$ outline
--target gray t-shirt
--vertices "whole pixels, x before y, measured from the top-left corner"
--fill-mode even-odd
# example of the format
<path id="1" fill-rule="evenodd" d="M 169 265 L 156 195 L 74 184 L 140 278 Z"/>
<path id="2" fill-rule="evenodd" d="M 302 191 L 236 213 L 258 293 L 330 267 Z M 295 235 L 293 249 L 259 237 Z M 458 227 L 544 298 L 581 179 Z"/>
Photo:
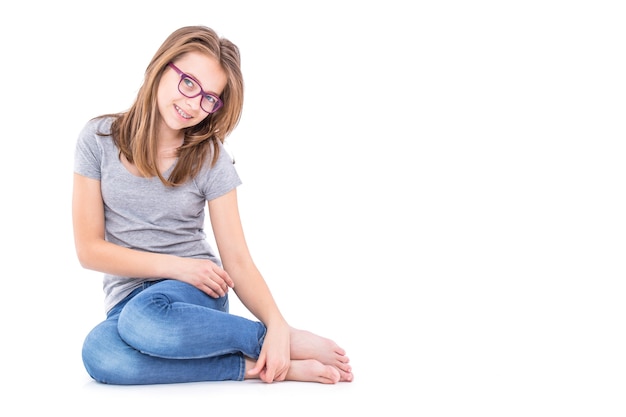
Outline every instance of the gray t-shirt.
<path id="1" fill-rule="evenodd" d="M 220 143 L 220 156 L 216 164 L 211 168 L 210 157 L 197 177 L 178 187 L 166 187 L 157 177 L 143 178 L 131 174 L 120 161 L 118 149 L 110 136 L 99 136 L 96 132 L 109 132 L 112 118 L 101 118 L 89 121 L 81 132 L 76 144 L 74 170 L 78 174 L 100 181 L 104 207 L 106 240 L 124 247 L 145 251 L 188 257 L 210 259 L 220 265 L 220 261 L 207 239 L 204 231 L 206 202 L 221 196 L 242 184 L 230 157 Z M 143 279 L 117 276 L 105 274 L 103 280 L 105 313 L 144 282 L 162 278 Z M 172 167 L 163 174 L 167 178 Z"/>

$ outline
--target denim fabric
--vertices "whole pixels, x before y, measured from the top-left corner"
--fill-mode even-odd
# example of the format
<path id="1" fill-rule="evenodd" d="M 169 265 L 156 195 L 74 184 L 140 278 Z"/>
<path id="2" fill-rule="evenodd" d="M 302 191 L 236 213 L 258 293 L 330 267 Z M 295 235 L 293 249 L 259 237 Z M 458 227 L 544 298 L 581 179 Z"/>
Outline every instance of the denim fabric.
<path id="1" fill-rule="evenodd" d="M 244 356 L 257 359 L 267 330 L 262 323 L 228 313 L 228 296 L 214 299 L 191 285 L 171 279 L 144 283 L 110 311 L 106 320 L 95 327 L 85 339 L 82 354 L 85 367 L 90 376 L 97 381 L 110 384 L 150 384 L 229 380 L 243 380 L 245 368 Z"/>

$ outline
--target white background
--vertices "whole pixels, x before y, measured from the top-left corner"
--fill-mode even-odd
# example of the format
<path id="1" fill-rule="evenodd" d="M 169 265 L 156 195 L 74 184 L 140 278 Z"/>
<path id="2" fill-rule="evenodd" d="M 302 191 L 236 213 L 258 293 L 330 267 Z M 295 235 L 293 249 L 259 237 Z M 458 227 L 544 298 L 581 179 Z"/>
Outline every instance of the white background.
<path id="1" fill-rule="evenodd" d="M 161 1 L 139 2 L 111 0 L 97 4 L 64 1 L 5 3 L 0 7 L 2 180 L 2 343 L 3 415 L 37 415 L 56 413 L 86 415 L 283 415 L 540 416 L 623 416 L 625 412 L 625 208 L 626 15 L 619 1 L 312 1 Z M 208 25 L 241 47 L 246 91 L 243 119 L 228 141 L 244 184 L 239 189 L 242 216 L 252 253 L 290 324 L 336 339 L 353 360 L 355 382 L 333 386 L 301 383 L 213 383 L 114 388 L 92 382 L 82 367 L 80 351 L 84 335 L 103 318 L 100 274 L 81 269 L 76 260 L 72 240 L 70 203 L 74 144 L 81 127 L 94 115 L 125 110 L 132 103 L 149 60 L 166 36 L 178 27 L 193 24 Z M 233 312 L 245 313 L 233 299 Z"/>

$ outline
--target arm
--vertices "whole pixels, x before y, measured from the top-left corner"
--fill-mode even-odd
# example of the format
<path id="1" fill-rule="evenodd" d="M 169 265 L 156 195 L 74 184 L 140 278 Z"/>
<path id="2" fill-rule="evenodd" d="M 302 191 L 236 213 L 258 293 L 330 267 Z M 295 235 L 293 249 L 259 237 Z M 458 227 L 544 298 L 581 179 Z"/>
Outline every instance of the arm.
<path id="1" fill-rule="evenodd" d="M 264 279 L 254 263 L 248 249 L 239 215 L 236 188 L 228 193 L 208 202 L 210 219 L 221 259 L 225 269 L 233 280 L 236 294 L 248 310 L 268 328 L 261 354 L 252 373 L 260 373 L 261 378 L 267 382 L 284 379 L 289 365 L 289 328 L 278 307 Z"/>
<path id="2" fill-rule="evenodd" d="M 177 257 L 172 255 L 152 253 L 127 248 L 105 241 L 105 230 L 104 209 L 99 181 L 78 174 L 74 174 L 72 205 L 72 211 L 75 246 L 79 262 L 85 268 L 115 275 L 139 278 L 172 278 L 187 282 L 199 288 L 214 297 L 223 295 L 232 285 L 232 281 L 226 272 L 211 261 Z"/>

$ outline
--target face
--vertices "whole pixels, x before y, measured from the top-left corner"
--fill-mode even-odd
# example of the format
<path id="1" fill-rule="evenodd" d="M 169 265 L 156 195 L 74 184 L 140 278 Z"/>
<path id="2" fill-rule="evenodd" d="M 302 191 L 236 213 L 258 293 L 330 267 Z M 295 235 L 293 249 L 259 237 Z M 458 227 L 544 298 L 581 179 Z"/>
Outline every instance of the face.
<path id="1" fill-rule="evenodd" d="M 163 121 L 162 129 L 166 129 L 177 132 L 184 128 L 193 126 L 204 120 L 209 114 L 201 108 L 202 95 L 190 98 L 180 93 L 178 86 L 182 76 L 171 66 L 167 66 L 158 85 L 157 96 L 158 108 Z M 216 58 L 197 52 L 191 52 L 184 55 L 174 62 L 175 67 L 196 81 L 204 92 L 220 96 L 227 83 L 227 77 Z"/>

